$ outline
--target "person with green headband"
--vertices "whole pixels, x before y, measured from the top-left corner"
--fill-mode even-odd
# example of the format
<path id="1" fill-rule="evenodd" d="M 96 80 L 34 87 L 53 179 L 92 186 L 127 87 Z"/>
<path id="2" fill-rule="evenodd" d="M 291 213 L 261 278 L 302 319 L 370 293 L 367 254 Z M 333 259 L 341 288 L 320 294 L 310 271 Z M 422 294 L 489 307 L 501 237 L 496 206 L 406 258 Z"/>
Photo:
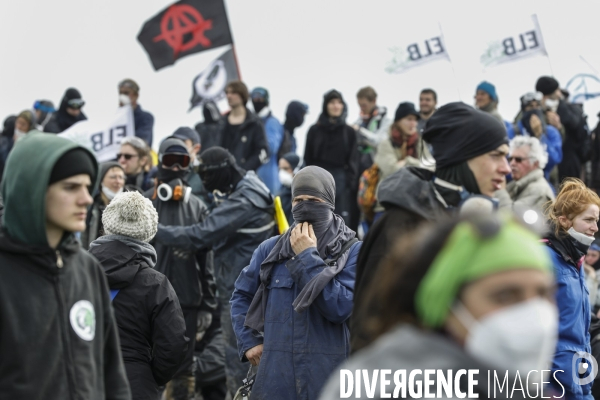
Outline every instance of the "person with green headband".
<path id="1" fill-rule="evenodd" d="M 394 252 L 381 267 L 385 280 L 373 281 L 367 289 L 364 310 L 368 310 L 373 304 L 384 304 L 381 314 L 359 316 L 365 323 L 370 334 L 379 339 L 352 355 L 348 361 L 333 372 L 321 396 L 322 400 L 340 398 L 341 371 L 367 370 L 370 377 L 377 370 L 406 370 L 406 378 L 414 370 L 436 369 L 442 371 L 479 370 L 474 390 L 479 393 L 479 398 L 487 398 L 495 375 L 502 379 L 508 375 L 511 388 L 518 373 L 524 385 L 528 372 L 536 370 L 541 372 L 530 375 L 528 385 L 536 381 L 539 391 L 541 379 L 547 382 L 551 377 L 542 375 L 541 370 L 548 370 L 557 341 L 558 313 L 553 301 L 553 280 L 551 259 L 535 233 L 513 217 L 479 214 L 466 215 L 461 220 L 449 220 L 423 227 L 406 238 L 399 240 Z M 352 398 L 366 398 L 365 381 L 361 380 L 362 390 L 352 393 Z M 510 393 L 498 393 L 496 398 L 510 398 Z M 437 385 L 435 378 L 429 392 L 436 393 Z M 394 378 L 392 382 L 387 391 L 394 391 Z M 543 396 L 551 395 L 548 388 Z"/>

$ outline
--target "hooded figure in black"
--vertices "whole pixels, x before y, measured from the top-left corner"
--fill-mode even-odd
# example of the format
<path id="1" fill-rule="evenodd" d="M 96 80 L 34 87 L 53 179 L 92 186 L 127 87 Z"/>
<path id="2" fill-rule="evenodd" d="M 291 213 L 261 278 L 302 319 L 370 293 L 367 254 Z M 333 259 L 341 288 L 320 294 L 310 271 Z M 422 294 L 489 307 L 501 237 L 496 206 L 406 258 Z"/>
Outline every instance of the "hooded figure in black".
<path id="1" fill-rule="evenodd" d="M 428 120 L 422 138 L 432 146 L 436 164 L 435 172 L 419 167 L 405 167 L 386 178 L 379 185 L 377 197 L 385 209 L 384 214 L 373 225 L 366 236 L 358 259 L 355 292 L 355 309 L 350 323 L 352 349 L 353 353 L 372 341 L 361 329 L 366 313 L 377 311 L 363 309 L 361 300 L 370 284 L 376 277 L 381 260 L 390 253 L 391 247 L 399 236 L 411 232 L 427 221 L 434 221 L 453 212 L 481 204 L 491 210 L 497 207 L 490 194 L 500 189 L 510 169 L 506 157 L 508 150 L 508 141 L 505 128 L 495 117 L 460 102 L 444 105 Z M 469 161 L 483 155 L 487 156 L 480 159 L 488 169 L 479 167 L 477 171 L 471 169 Z"/>
<path id="2" fill-rule="evenodd" d="M 358 169 L 359 157 L 357 142 L 357 133 L 353 128 L 346 124 L 347 108 L 340 92 L 332 90 L 325 94 L 322 111 L 316 124 L 312 126 L 307 133 L 304 157 L 307 166 L 313 165 L 321 167 L 333 175 L 336 185 L 336 196 L 335 213 L 343 217 L 347 226 L 356 232 L 359 220 L 359 211 L 356 199 L 357 194 L 359 173 Z"/>
<path id="3" fill-rule="evenodd" d="M 12 149 L 14 143 L 13 140 L 15 128 L 16 114 L 8 117 L 4 120 L 2 133 L 0 136 L 0 182 L 2 181 L 3 173 L 5 164 L 9 154 Z"/>
<path id="4" fill-rule="evenodd" d="M 61 101 L 59 109 L 55 112 L 47 123 L 44 128 L 44 132 L 53 133 L 60 133 L 71 127 L 71 126 L 80 121 L 87 120 L 87 118 L 81 109 L 85 104 L 79 91 L 74 88 L 68 88 Z"/>
<path id="5" fill-rule="evenodd" d="M 247 172 L 238 166 L 233 156 L 222 147 L 213 147 L 200 154 L 199 173 L 206 189 L 214 194 L 216 206 L 204 220 L 189 226 L 164 226 L 174 225 L 159 219 L 159 228 L 156 238 L 157 246 L 172 249 L 177 252 L 196 251 L 203 249 L 213 249 L 216 280 L 221 311 L 221 322 L 225 344 L 227 383 L 229 389 L 233 394 L 246 376 L 248 368 L 239 361 L 235 336 L 232 329 L 229 301 L 234 289 L 234 284 L 242 269 L 249 264 L 252 254 L 260 244 L 274 234 L 274 205 L 273 198 L 268 189 L 252 170 Z"/>
<path id="6" fill-rule="evenodd" d="M 185 358 L 167 390 L 176 400 L 187 399 L 189 394 L 193 394 L 195 380 L 192 367 L 193 363 L 194 338 L 198 329 L 207 329 L 210 324 L 198 327 L 199 316 L 201 312 L 203 321 L 206 321 L 205 316 L 217 306 L 211 295 L 212 270 L 206 266 L 207 253 L 198 254 L 194 251 L 184 251 L 160 242 L 154 242 L 157 255 L 156 269 L 168 278 L 177 294 L 186 321 L 186 336 L 192 340 Z M 169 138 L 162 142 L 159 151 L 159 162 L 156 188 L 145 193 L 150 198 L 158 213 L 159 223 L 181 227 L 203 221 L 206 207 L 199 198 L 191 194 L 191 188 L 187 185 L 185 178 L 191 166 L 191 160 L 185 144 L 181 139 Z"/>
<path id="7" fill-rule="evenodd" d="M 225 124 L 225 120 L 221 115 L 219 110 L 215 102 L 209 101 L 203 105 L 203 111 L 204 121 L 196 125 L 195 129 L 200 136 L 200 141 L 202 144 L 202 149 L 205 150 L 218 145 L 221 141 L 221 133 L 223 130 Z"/>
<path id="8" fill-rule="evenodd" d="M 158 221 L 158 216 L 151 202 L 137 192 L 128 192 L 117 195 L 104 211 L 102 218 L 107 235 L 101 237 L 90 243 L 90 253 L 100 261 L 106 274 L 111 292 L 112 303 L 119 330 L 120 341 L 125 367 L 130 385 L 133 400 L 159 399 L 159 387 L 170 381 L 187 353 L 188 347 L 193 345 L 193 338 L 186 338 L 186 327 L 182 311 L 176 294 L 167 277 L 154 269 L 157 258 L 155 250 L 148 242 L 155 234 Z"/>
<path id="9" fill-rule="evenodd" d="M 297 149 L 296 139 L 293 132 L 304 123 L 305 116 L 308 111 L 308 106 L 305 104 L 298 101 L 291 101 L 288 105 L 286 111 L 286 118 L 284 124 L 284 138 L 278 154 L 279 159 L 285 154 L 290 152 L 295 153 Z"/>

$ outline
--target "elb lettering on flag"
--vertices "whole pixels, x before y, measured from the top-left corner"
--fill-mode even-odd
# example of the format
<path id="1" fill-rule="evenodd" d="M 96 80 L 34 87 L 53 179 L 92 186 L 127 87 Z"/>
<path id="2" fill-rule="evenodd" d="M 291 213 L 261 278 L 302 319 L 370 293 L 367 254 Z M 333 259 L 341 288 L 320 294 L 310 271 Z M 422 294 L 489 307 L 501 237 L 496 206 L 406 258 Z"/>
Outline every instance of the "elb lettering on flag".
<path id="1" fill-rule="evenodd" d="M 174 64 L 180 58 L 210 49 L 233 43 L 231 32 L 223 0 L 181 0 L 171 5 L 146 22 L 138 35 L 138 39 L 148 54 L 155 70 Z"/>
<path id="2" fill-rule="evenodd" d="M 88 120 L 78 122 L 65 131 L 57 135 L 71 140 L 87 148 L 93 152 L 97 158 L 98 162 L 102 162 L 114 160 L 120 149 L 121 142 L 127 137 L 135 135 L 133 113 L 131 106 L 127 105 L 119 108 L 112 120 L 107 123 L 100 123 Z"/>
<path id="3" fill-rule="evenodd" d="M 399 46 L 395 46 L 389 49 L 392 53 L 393 57 L 388 63 L 385 69 L 387 73 L 401 73 L 411 68 L 419 66 L 426 63 L 443 59 L 450 60 L 441 30 L 438 24 L 437 28 L 427 31 L 423 31 L 411 41 L 407 41 L 404 45 Z"/>
<path id="4" fill-rule="evenodd" d="M 480 60 L 484 67 L 488 67 L 537 55 L 547 55 L 547 53 L 536 15 L 534 14 L 530 18 L 513 20 L 510 24 L 506 25 L 508 29 L 500 36 L 495 39 L 488 42 L 486 48 L 480 58 Z"/>

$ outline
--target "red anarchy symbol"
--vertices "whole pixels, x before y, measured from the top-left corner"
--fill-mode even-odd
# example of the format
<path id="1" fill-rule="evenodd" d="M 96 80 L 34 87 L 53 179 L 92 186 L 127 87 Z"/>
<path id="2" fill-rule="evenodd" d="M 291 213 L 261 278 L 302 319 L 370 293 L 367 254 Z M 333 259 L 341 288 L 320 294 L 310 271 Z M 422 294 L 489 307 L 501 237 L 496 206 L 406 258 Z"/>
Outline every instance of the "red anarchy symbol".
<path id="1" fill-rule="evenodd" d="M 198 44 L 207 47 L 211 47 L 211 42 L 205 35 L 205 31 L 212 29 L 212 20 L 205 20 L 197 9 L 189 5 L 173 5 L 167 11 L 161 20 L 161 34 L 155 37 L 152 41 L 157 42 L 163 40 L 173 49 L 175 58 L 180 53 L 194 48 Z M 184 44 L 184 36 L 191 33 L 193 38 Z"/>

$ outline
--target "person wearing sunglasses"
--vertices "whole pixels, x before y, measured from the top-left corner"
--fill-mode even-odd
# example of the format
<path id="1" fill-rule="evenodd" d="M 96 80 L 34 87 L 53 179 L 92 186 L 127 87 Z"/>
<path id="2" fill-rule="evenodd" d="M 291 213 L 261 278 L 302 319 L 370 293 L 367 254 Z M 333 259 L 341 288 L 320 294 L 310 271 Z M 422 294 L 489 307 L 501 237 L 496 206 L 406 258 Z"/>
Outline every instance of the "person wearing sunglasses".
<path id="1" fill-rule="evenodd" d="M 146 143 L 141 139 L 137 137 L 128 137 L 121 142 L 121 147 L 116 160 L 124 169 L 126 176 L 126 186 L 132 188 L 136 188 L 142 193 L 153 188 L 154 184 L 147 167 L 150 162 L 150 150 Z"/>
<path id="2" fill-rule="evenodd" d="M 71 126 L 80 121 L 87 120 L 87 118 L 81 110 L 85 103 L 79 91 L 74 88 L 68 88 L 62 99 L 58 111 L 54 113 L 44 128 L 44 132 L 53 133 L 60 133 L 71 127 Z"/>
<path id="3" fill-rule="evenodd" d="M 554 191 L 544 176 L 543 168 L 546 164 L 548 159 L 548 155 L 537 138 L 524 136 L 517 136 L 510 143 L 510 151 L 508 159 L 511 169 L 513 180 L 507 184 L 506 190 L 514 204 L 519 204 L 542 213 L 544 205 L 555 198 Z"/>
<path id="4" fill-rule="evenodd" d="M 155 266 L 156 270 L 164 274 L 172 284 L 182 309 L 186 325 L 186 335 L 190 340 L 186 355 L 173 379 L 167 386 L 167 398 L 175 400 L 193 398 L 195 387 L 195 378 L 193 372 L 193 359 L 196 335 L 205 332 L 212 322 L 212 313 L 217 305 L 210 282 L 214 282 L 211 259 L 209 255 L 210 249 L 194 251 L 183 251 L 175 246 L 170 246 L 156 241 L 153 243 L 158 258 Z M 167 225 L 181 227 L 204 221 L 206 207 L 200 199 L 192 194 L 192 188 L 186 183 L 186 177 L 192 167 L 192 161 L 186 145 L 183 140 L 172 137 L 164 140 L 159 147 L 159 162 L 155 188 L 146 192 L 146 197 L 150 199 L 158 214 L 158 222 Z M 185 393 L 184 398 L 179 396 Z"/>

